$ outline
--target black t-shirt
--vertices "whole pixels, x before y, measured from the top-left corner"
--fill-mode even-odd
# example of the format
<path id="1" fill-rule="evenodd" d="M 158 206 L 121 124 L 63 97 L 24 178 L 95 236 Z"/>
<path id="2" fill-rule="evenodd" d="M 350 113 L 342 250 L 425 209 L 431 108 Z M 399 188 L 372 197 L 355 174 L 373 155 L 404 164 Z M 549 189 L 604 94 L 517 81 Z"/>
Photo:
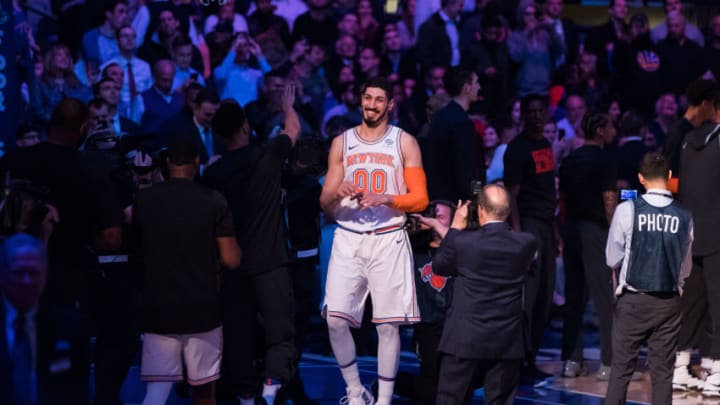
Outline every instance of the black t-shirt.
<path id="1" fill-rule="evenodd" d="M 509 143 L 504 156 L 504 181 L 507 186 L 520 185 L 520 191 L 517 199 L 520 216 L 550 221 L 554 219 L 557 202 L 555 186 L 554 157 L 552 147 L 549 141 L 544 138 L 540 139 L 532 139 L 526 134 L 520 134 Z"/>
<path id="2" fill-rule="evenodd" d="M 663 148 L 663 152 L 668 161 L 674 177 L 679 177 L 680 173 L 680 163 L 682 152 L 682 146 L 685 139 L 685 135 L 694 129 L 693 125 L 684 117 L 669 130 Z"/>
<path id="3" fill-rule="evenodd" d="M 586 145 L 574 151 L 564 160 L 560 170 L 560 190 L 564 197 L 566 204 L 566 214 L 569 219 L 584 220 L 591 220 L 608 227 L 604 207 L 602 193 L 606 191 L 615 191 L 617 187 L 617 170 L 611 158 L 604 150 L 597 146 Z"/>
<path id="4" fill-rule="evenodd" d="M 221 325 L 221 303 L 218 284 L 219 264 L 216 238 L 234 236 L 232 217 L 225 198 L 218 192 L 201 186 L 188 179 L 171 179 L 165 182 L 139 192 L 134 205 L 133 217 L 142 251 L 144 266 L 143 315 L 142 331 L 161 334 L 185 334 L 205 332 Z"/>
<path id="5" fill-rule="evenodd" d="M 282 168 L 292 149 L 292 144 L 288 135 L 279 135 L 262 146 L 252 145 L 228 153 L 206 170 L 202 181 L 209 186 L 220 191 L 227 198 L 233 214 L 238 242 L 243 252 L 242 262 L 239 271 L 253 275 L 273 270 L 288 264 L 287 242 L 281 202 Z"/>
<path id="6" fill-rule="evenodd" d="M 638 195 L 643 193 L 644 188 L 640 183 L 637 175 L 640 163 L 645 155 L 651 150 L 645 146 L 641 138 L 637 137 L 632 139 L 620 146 L 617 153 L 618 171 L 618 178 L 624 180 L 628 183 L 628 188 L 638 190 Z"/>

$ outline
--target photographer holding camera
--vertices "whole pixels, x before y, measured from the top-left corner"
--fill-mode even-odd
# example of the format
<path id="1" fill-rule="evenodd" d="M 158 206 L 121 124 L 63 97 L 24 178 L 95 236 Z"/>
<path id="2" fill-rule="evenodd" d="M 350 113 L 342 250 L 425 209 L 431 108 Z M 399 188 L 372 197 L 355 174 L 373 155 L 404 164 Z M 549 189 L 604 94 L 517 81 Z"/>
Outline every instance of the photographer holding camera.
<path id="1" fill-rule="evenodd" d="M 523 342 L 523 288 L 525 277 L 536 254 L 538 246 L 536 238 L 530 234 L 514 231 L 506 221 L 510 213 L 510 197 L 504 186 L 488 185 L 478 195 L 478 214 L 480 229 L 466 231 L 469 201 L 458 205 L 451 227 L 432 260 L 433 271 L 440 276 L 455 276 L 452 293 L 453 298 L 448 310 L 439 349 L 443 353 L 438 386 L 437 405 L 464 404 L 471 387 L 475 373 L 483 377 L 486 404 L 511 404 L 517 387 L 522 361 L 525 354 Z"/>

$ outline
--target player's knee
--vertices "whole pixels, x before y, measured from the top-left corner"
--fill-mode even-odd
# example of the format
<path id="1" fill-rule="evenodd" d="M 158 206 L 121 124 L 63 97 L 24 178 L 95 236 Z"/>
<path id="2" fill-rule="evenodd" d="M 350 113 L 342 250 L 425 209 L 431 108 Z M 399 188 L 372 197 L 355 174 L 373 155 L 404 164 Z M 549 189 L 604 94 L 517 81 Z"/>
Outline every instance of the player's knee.
<path id="1" fill-rule="evenodd" d="M 350 326 L 349 322 L 346 320 L 338 317 L 332 316 L 328 316 L 327 321 L 329 332 L 332 334 L 336 333 L 340 333 L 346 330 L 349 330 Z"/>
<path id="2" fill-rule="evenodd" d="M 377 324 L 376 327 L 379 339 L 392 339 L 399 336 L 399 326 L 392 324 Z"/>

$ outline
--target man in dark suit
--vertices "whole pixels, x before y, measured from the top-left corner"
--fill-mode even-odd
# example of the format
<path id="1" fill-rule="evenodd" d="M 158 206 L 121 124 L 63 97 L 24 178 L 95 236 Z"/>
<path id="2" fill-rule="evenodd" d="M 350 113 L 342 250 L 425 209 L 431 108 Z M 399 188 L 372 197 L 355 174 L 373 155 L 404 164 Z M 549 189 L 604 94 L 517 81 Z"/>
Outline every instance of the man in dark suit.
<path id="1" fill-rule="evenodd" d="M 591 28 L 588 33 L 588 37 L 586 43 L 586 49 L 598 56 L 598 69 L 600 73 L 608 78 L 615 68 L 609 65 L 609 55 L 613 54 L 617 45 L 622 41 L 627 39 L 627 28 L 626 19 L 628 11 L 627 0 L 610 0 L 608 12 L 609 16 L 608 22 L 602 25 Z"/>
<path id="2" fill-rule="evenodd" d="M 434 66 L 456 66 L 460 64 L 460 33 L 456 19 L 462 10 L 464 4 L 463 0 L 442 0 L 440 10 L 432 15 L 429 19 L 422 24 L 419 29 L 416 50 L 416 57 L 422 71 L 425 71 Z"/>
<path id="3" fill-rule="evenodd" d="M 191 138 L 198 148 L 200 152 L 201 173 L 204 169 L 204 166 L 215 161 L 224 153 L 225 149 L 223 143 L 216 135 L 212 133 L 211 124 L 213 118 L 220 105 L 220 101 L 218 95 L 213 91 L 206 89 L 202 89 L 198 94 L 193 105 L 192 115 L 182 114 L 178 114 L 166 122 L 165 126 L 159 130 L 160 138 L 160 145 L 153 145 L 157 147 L 168 145 L 175 139 L 179 137 L 187 137 Z"/>
<path id="4" fill-rule="evenodd" d="M 557 68 L 567 65 L 571 65 L 576 62 L 579 50 L 578 28 L 576 24 L 570 19 L 562 17 L 564 5 L 564 0 L 546 0 L 544 4 L 544 12 L 549 24 L 565 45 L 563 54 L 555 56 L 555 64 Z"/>
<path id="5" fill-rule="evenodd" d="M 426 164 L 428 191 L 431 199 L 455 201 L 459 199 L 465 200 L 471 198 L 471 181 L 476 180 L 485 182 L 486 173 L 482 156 L 482 144 L 467 113 L 470 103 L 477 101 L 480 88 L 477 74 L 460 68 L 451 68 L 444 77 L 445 89 L 453 99 L 449 104 L 435 114 L 431 123 L 428 140 L 422 146 L 423 160 Z"/>
<path id="6" fill-rule="evenodd" d="M 524 350 L 523 333 L 523 284 L 538 246 L 535 237 L 527 233 L 515 232 L 506 222 L 510 212 L 510 201 L 508 193 L 501 185 L 485 186 L 478 198 L 478 215 L 481 229 L 473 231 L 463 231 L 467 226 L 468 202 L 460 205 L 454 217 L 451 227 L 432 261 L 433 271 L 441 276 L 455 276 L 451 305 L 448 310 L 439 349 L 444 355 L 441 365 L 437 405 L 463 404 L 472 388 L 473 377 L 477 374 L 484 378 L 485 404 L 512 404 L 517 387 Z"/>
<path id="7" fill-rule="evenodd" d="M 86 359 L 82 352 L 83 342 L 78 340 L 82 330 L 75 325 L 71 317 L 62 317 L 58 311 L 50 311 L 39 304 L 46 284 L 47 268 L 45 248 L 42 242 L 27 234 L 16 234 L 5 240 L 0 250 L 0 403 L 7 405 L 27 405 L 88 402 L 88 379 Z"/>

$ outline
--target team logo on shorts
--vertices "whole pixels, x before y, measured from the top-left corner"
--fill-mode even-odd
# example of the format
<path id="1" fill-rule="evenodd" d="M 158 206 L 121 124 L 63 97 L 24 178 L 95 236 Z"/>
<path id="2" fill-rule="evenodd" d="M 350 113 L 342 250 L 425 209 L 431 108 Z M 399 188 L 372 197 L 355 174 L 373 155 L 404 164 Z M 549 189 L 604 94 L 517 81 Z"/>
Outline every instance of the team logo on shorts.
<path id="1" fill-rule="evenodd" d="M 432 262 L 426 264 L 422 267 L 417 270 L 421 273 L 421 278 L 423 282 L 428 283 L 432 288 L 438 292 L 442 292 L 445 287 L 447 283 L 447 277 L 440 276 L 433 273 L 432 268 Z"/>

